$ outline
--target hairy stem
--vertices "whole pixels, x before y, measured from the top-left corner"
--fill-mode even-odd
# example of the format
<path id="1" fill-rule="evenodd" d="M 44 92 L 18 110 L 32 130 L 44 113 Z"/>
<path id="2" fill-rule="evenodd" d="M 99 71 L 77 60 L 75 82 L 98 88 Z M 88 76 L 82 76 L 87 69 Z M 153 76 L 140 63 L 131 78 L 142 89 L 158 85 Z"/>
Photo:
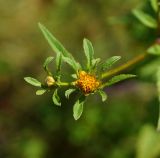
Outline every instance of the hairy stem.
<path id="1" fill-rule="evenodd" d="M 144 60 L 148 54 L 146 53 L 142 53 L 144 54 L 141 54 L 132 59 L 125 63 L 120 66 L 119 66 L 116 68 L 106 72 L 102 74 L 102 79 L 104 79 L 110 77 L 119 73 L 127 69 L 140 62 Z"/>

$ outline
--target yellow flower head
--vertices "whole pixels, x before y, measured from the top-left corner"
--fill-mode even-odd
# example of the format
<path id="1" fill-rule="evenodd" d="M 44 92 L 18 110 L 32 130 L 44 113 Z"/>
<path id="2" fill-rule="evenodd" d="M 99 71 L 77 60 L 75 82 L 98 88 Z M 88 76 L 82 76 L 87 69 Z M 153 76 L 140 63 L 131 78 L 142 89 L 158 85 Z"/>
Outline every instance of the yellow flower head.
<path id="1" fill-rule="evenodd" d="M 78 74 L 78 80 L 76 82 L 76 86 L 81 89 L 84 94 L 86 95 L 93 92 L 98 89 L 100 85 L 100 81 L 98 80 L 97 79 L 94 75 L 89 74 L 84 71 L 80 71 Z"/>

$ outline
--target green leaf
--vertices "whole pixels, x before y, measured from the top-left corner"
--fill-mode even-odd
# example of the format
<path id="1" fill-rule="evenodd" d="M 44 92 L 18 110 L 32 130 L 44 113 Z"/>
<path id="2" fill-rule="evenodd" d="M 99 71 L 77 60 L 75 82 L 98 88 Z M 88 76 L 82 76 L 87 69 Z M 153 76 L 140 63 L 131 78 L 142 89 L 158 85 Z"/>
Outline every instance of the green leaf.
<path id="1" fill-rule="evenodd" d="M 44 70 L 48 73 L 49 73 L 48 66 L 49 63 L 53 61 L 54 57 L 47 57 L 43 65 Z"/>
<path id="2" fill-rule="evenodd" d="M 150 54 L 157 55 L 160 55 L 160 45 L 158 44 L 156 44 L 152 46 L 146 51 Z"/>
<path id="3" fill-rule="evenodd" d="M 60 98 L 59 98 L 57 90 L 58 91 L 57 89 L 56 89 L 53 94 L 52 99 L 54 104 L 58 106 L 61 106 Z"/>
<path id="4" fill-rule="evenodd" d="M 42 90 L 37 90 L 36 93 L 36 95 L 42 95 L 47 91 L 44 89 L 40 89 Z"/>
<path id="5" fill-rule="evenodd" d="M 84 50 L 87 60 L 87 67 L 90 71 L 92 65 L 92 61 L 94 54 L 94 50 L 92 44 L 88 39 L 84 39 L 83 42 L 83 46 Z"/>
<path id="6" fill-rule="evenodd" d="M 41 87 L 41 81 L 40 83 L 37 79 L 30 77 L 24 77 L 24 80 L 28 83 L 32 85 L 37 87 Z"/>
<path id="7" fill-rule="evenodd" d="M 80 70 L 81 68 L 80 64 L 76 62 L 74 63 L 71 61 L 73 60 L 67 57 L 63 57 L 63 61 L 67 63 L 77 72 L 77 70 Z"/>
<path id="8" fill-rule="evenodd" d="M 65 96 L 68 100 L 70 95 L 70 94 L 74 92 L 76 89 L 69 89 L 65 91 Z"/>
<path id="9" fill-rule="evenodd" d="M 134 9 L 133 12 L 133 13 L 138 20 L 146 26 L 152 28 L 157 28 L 157 23 L 155 19 L 149 15 L 138 9 Z"/>
<path id="10" fill-rule="evenodd" d="M 105 86 L 109 86 L 121 81 L 127 79 L 131 78 L 136 77 L 136 75 L 130 74 L 122 74 L 115 76 L 110 79 L 105 85 Z"/>
<path id="11" fill-rule="evenodd" d="M 92 59 L 92 69 L 94 70 L 97 66 L 101 60 L 102 59 L 98 58 L 96 59 Z"/>
<path id="12" fill-rule="evenodd" d="M 71 77 L 75 79 L 77 79 L 77 74 L 72 74 Z"/>
<path id="13" fill-rule="evenodd" d="M 46 27 L 39 23 L 39 27 L 41 30 L 44 36 L 53 50 L 56 54 L 61 53 L 62 53 L 63 56 L 66 57 L 70 58 L 74 66 L 77 66 L 76 62 L 77 63 L 73 57 L 63 46 L 49 31 Z M 77 68 L 78 70 L 78 67 Z"/>
<path id="14" fill-rule="evenodd" d="M 73 107 L 73 116 L 75 120 L 77 120 L 81 117 L 83 110 L 83 106 L 85 101 L 85 97 L 83 96 L 81 96 L 76 102 Z"/>
<path id="15" fill-rule="evenodd" d="M 157 12 L 158 10 L 158 1 L 156 0 L 150 0 L 151 5 L 154 11 Z"/>
<path id="16" fill-rule="evenodd" d="M 104 91 L 100 90 L 98 91 L 102 98 L 102 100 L 103 102 L 107 100 L 107 95 Z"/>
<path id="17" fill-rule="evenodd" d="M 119 56 L 114 56 L 110 58 L 105 61 L 102 65 L 102 71 L 103 71 L 110 68 L 111 66 L 119 60 L 122 58 Z"/>
<path id="18" fill-rule="evenodd" d="M 157 87 L 158 91 L 159 103 L 159 113 L 158 124 L 157 129 L 160 133 L 160 68 L 159 66 L 157 73 Z"/>

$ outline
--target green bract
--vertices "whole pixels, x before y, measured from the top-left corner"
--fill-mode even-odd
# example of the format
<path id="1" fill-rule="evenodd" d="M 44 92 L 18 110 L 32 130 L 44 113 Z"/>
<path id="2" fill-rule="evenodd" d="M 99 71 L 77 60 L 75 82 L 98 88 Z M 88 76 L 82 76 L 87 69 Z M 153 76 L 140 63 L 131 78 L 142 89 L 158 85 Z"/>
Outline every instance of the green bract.
<path id="1" fill-rule="evenodd" d="M 48 29 L 41 24 L 39 22 L 39 27 L 52 49 L 56 54 L 55 63 L 56 61 L 56 72 L 52 73 L 48 67 L 49 64 L 53 61 L 54 57 L 48 57 L 45 61 L 43 65 L 44 70 L 46 71 L 48 76 L 46 78 L 45 82 L 40 82 L 36 79 L 29 77 L 24 77 L 25 81 L 34 86 L 42 88 L 36 91 L 36 95 L 41 95 L 48 91 L 53 91 L 52 99 L 54 104 L 58 106 L 61 106 L 60 96 L 59 98 L 58 94 L 58 90 L 62 87 L 67 87 L 67 90 L 65 92 L 65 96 L 68 100 L 70 95 L 76 91 L 78 96 L 73 107 L 73 116 L 75 120 L 78 120 L 82 114 L 83 110 L 83 107 L 87 97 L 92 94 L 96 93 L 100 95 L 102 99 L 103 102 L 107 100 L 107 94 L 103 90 L 104 87 L 109 86 L 125 79 L 132 78 L 130 77 L 135 77 L 135 75 L 127 74 L 123 74 L 115 76 L 113 76 L 110 80 L 106 81 L 103 80 L 105 75 L 103 73 L 107 70 L 111 68 L 113 64 L 114 64 L 122 57 L 118 56 L 114 56 L 110 58 L 103 62 L 100 58 L 94 58 L 94 50 L 91 41 L 85 38 L 83 41 L 83 45 L 84 51 L 87 61 L 85 66 L 80 65 L 74 58 L 71 53 L 70 54 L 59 41 L 50 33 Z M 72 82 L 62 82 L 61 80 L 61 76 L 62 72 L 61 67 L 63 62 L 67 63 L 72 67 L 75 72 L 71 75 L 74 79 Z"/>

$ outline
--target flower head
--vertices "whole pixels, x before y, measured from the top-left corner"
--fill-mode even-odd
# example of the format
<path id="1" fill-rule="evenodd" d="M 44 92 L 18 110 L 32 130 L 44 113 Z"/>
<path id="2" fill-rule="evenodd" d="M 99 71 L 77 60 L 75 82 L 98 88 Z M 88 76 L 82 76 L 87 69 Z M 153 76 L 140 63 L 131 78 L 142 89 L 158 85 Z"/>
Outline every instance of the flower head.
<path id="1" fill-rule="evenodd" d="M 86 95 L 90 93 L 92 93 L 98 89 L 100 85 L 100 82 L 95 76 L 84 71 L 80 71 L 78 74 L 78 80 L 76 82 L 76 86 Z"/>

